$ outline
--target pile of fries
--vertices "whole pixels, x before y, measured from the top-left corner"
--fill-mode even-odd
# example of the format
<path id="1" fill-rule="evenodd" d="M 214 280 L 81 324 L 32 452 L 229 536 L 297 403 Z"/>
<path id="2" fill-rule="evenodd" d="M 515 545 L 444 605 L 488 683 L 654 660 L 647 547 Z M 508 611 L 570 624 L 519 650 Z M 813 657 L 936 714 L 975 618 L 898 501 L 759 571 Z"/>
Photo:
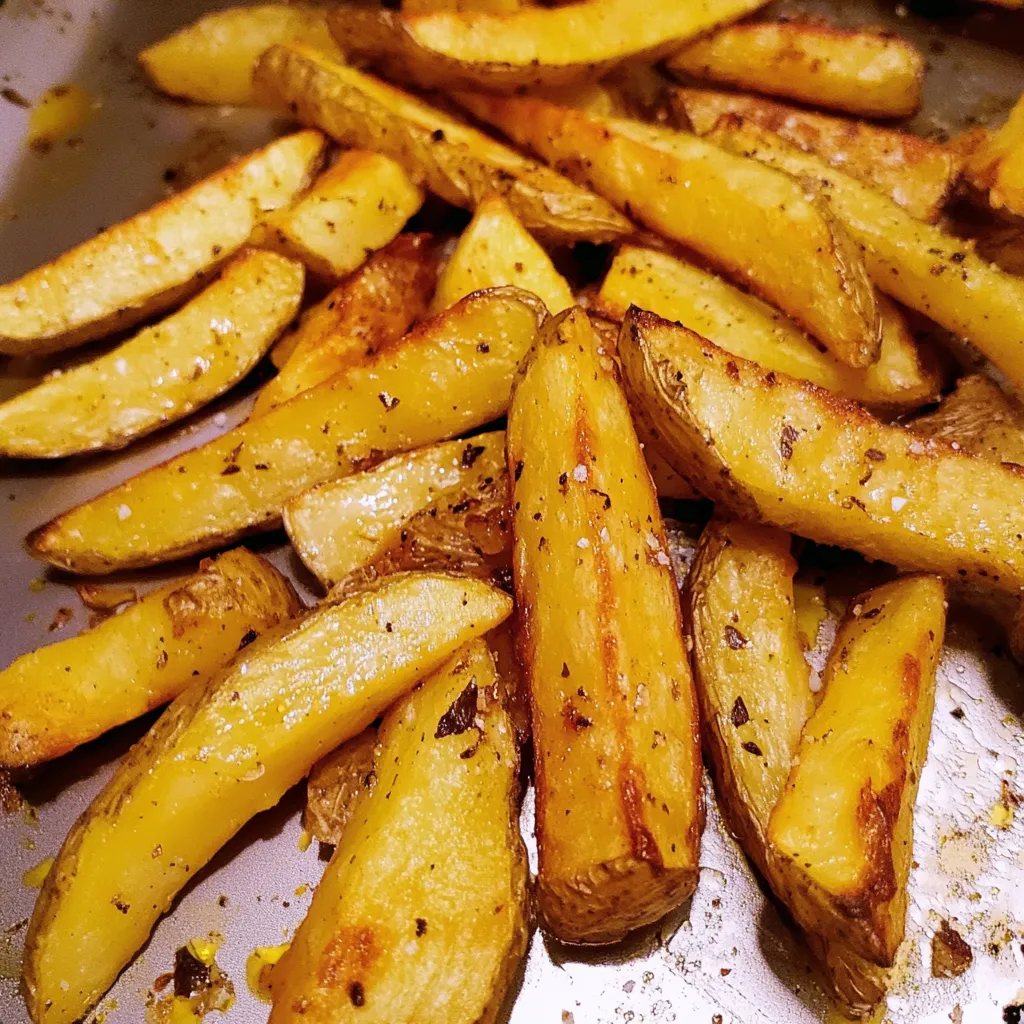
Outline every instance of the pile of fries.
<path id="1" fill-rule="evenodd" d="M 0 351 L 16 357 L 54 354 L 123 331 L 118 344 L 0 405 L 0 454 L 41 460 L 123 447 L 224 395 L 267 355 L 279 372 L 259 390 L 246 422 L 42 524 L 26 541 L 35 557 L 72 574 L 97 575 L 206 554 L 194 575 L 147 594 L 79 636 L 25 655 L 0 674 L 0 768 L 25 772 L 163 704 L 170 704 L 71 830 L 44 884 L 27 934 L 23 990 L 35 1024 L 71 1024 L 98 1002 L 187 883 L 245 823 L 309 775 L 308 828 L 335 851 L 304 920 L 271 976 L 272 1021 L 494 1021 L 525 953 L 533 920 L 562 943 L 610 944 L 683 904 L 698 883 L 705 762 L 724 816 L 748 857 L 804 934 L 840 1007 L 856 1018 L 883 1001 L 905 926 L 913 815 L 950 599 L 983 606 L 1024 650 L 1024 411 L 1024 278 L 977 254 L 980 243 L 945 226 L 954 199 L 999 220 L 1006 268 L 1024 261 L 1024 97 L 1003 126 L 938 144 L 877 121 L 911 115 L 920 106 L 924 59 L 903 39 L 809 21 L 758 21 L 762 0 L 649 1 L 587 0 L 551 7 L 510 0 L 419 1 L 402 7 L 266 5 L 211 14 L 139 55 L 157 89 L 197 103 L 260 105 L 292 116 L 302 127 L 0 289 Z M 810 669 L 804 612 L 822 594 L 799 584 L 796 536 L 880 561 L 879 585 L 849 600 L 823 673 Z M 308 609 L 276 568 L 236 542 L 281 526 L 326 596 Z M 714 502 L 688 566 L 674 565 L 658 499 Z M 527 771 L 535 788 L 539 876 L 530 886 L 518 815 Z M 958 374 L 941 332 L 978 350 L 999 378 Z M 434 224 L 470 222 L 461 233 L 417 230 L 425 201 Z"/>

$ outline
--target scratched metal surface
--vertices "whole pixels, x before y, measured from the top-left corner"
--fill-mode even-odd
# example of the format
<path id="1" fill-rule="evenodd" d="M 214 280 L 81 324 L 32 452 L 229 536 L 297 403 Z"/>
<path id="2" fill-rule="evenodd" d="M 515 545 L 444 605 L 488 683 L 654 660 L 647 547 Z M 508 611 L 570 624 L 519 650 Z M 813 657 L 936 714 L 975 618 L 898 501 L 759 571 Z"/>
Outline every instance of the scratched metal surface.
<path id="1" fill-rule="evenodd" d="M 72 145 L 59 144 L 45 157 L 25 150 L 26 110 L 0 100 L 0 280 L 5 280 L 162 196 L 164 169 L 188 161 L 213 163 L 262 139 L 270 129 L 260 114 L 189 108 L 151 96 L 134 69 L 132 53 L 211 5 L 198 0 L 9 0 L 0 7 L 0 83 L 34 100 L 49 85 L 72 82 L 85 86 L 102 104 Z M 1002 1019 L 1001 1007 L 1024 1000 L 1024 813 L 1005 829 L 988 820 L 1003 780 L 1022 791 L 1024 690 L 1017 670 L 968 624 L 956 622 L 950 632 L 939 674 L 934 728 L 917 811 L 908 940 L 886 1014 L 896 1024 L 988 1024 Z M 514 1022 L 763 1022 L 800 1024 L 833 1019 L 799 945 L 759 887 L 713 810 L 712 798 L 698 890 L 688 907 L 616 950 L 584 955 L 556 947 L 536 933 L 508 1019 Z M 300 853 L 299 794 L 293 791 L 279 807 L 253 821 L 191 885 L 99 1007 L 109 1024 L 144 1020 L 143 1003 L 155 977 L 171 967 L 174 949 L 190 938 L 217 931 L 226 937 L 217 960 L 234 981 L 237 999 L 226 1018 L 235 1024 L 262 1023 L 268 1010 L 245 987 L 245 959 L 255 946 L 281 943 L 299 922 L 323 867 L 315 846 Z M 246 398 L 226 400 L 178 428 L 119 456 L 74 460 L 57 467 L 3 466 L 0 493 L 0 663 L 83 628 L 87 613 L 65 579 L 49 574 L 25 555 L 19 541 L 32 526 L 142 467 L 225 429 L 245 413 Z M 925 22 L 888 3 L 787 3 L 828 12 L 846 22 L 892 25 L 923 44 L 932 64 L 920 129 L 943 130 L 998 116 L 1024 88 L 1024 15 L 943 3 L 929 5 L 941 20 Z M 0 819 L 0 1024 L 27 1022 L 16 981 L 24 927 L 36 893 L 22 885 L 22 873 L 57 851 L 66 831 L 143 727 L 135 724 L 52 765 L 25 788 L 31 811 Z M 953 920 L 975 950 L 973 967 L 956 981 L 930 977 L 930 938 L 942 916 Z M 259 543 L 312 599 L 314 590 L 278 536 Z M 38 368 L 4 365 L 3 394 L 19 390 Z M 61 607 L 75 612 L 59 633 L 48 630 Z M 530 832 L 529 801 L 524 811 L 524 831 Z"/>

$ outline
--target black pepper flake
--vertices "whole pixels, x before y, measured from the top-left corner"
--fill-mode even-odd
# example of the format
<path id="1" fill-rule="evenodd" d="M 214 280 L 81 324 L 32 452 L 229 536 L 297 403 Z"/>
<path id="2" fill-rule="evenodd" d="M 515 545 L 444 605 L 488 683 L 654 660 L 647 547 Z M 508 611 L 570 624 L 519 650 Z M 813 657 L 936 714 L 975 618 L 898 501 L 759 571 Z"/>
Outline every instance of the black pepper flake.
<path id="1" fill-rule="evenodd" d="M 570 671 L 566 662 L 564 662 L 561 670 L 561 674 L 562 678 L 566 678 L 570 676 Z"/>
<path id="2" fill-rule="evenodd" d="M 186 945 L 178 948 L 175 954 L 174 969 L 174 995 L 179 997 L 188 998 L 210 987 L 211 981 L 210 969 L 192 954 Z"/>
<path id="3" fill-rule="evenodd" d="M 241 650 L 257 639 L 258 635 L 257 631 L 251 627 L 242 637 L 239 644 L 238 650 Z"/>
<path id="4" fill-rule="evenodd" d="M 749 722 L 749 713 L 741 696 L 737 696 L 732 709 L 730 717 L 733 725 L 737 728 Z"/>
<path id="5" fill-rule="evenodd" d="M 519 460 L 516 464 L 514 474 L 514 480 L 517 481 L 519 480 L 523 471 L 524 465 L 523 461 Z"/>
<path id="6" fill-rule="evenodd" d="M 386 411 L 390 412 L 399 404 L 400 400 L 398 397 L 391 396 L 388 392 L 382 391 L 378 396 L 378 397 Z"/>
<path id="7" fill-rule="evenodd" d="M 471 468 L 480 455 L 485 451 L 485 446 L 468 444 L 461 456 L 461 466 L 466 469 Z"/>
<path id="8" fill-rule="evenodd" d="M 0 96 L 8 102 L 16 106 L 27 109 L 31 107 L 31 103 L 19 92 L 15 89 L 10 87 L 6 87 L 0 90 Z"/>
<path id="9" fill-rule="evenodd" d="M 861 617 L 864 619 L 872 619 L 878 616 L 881 612 L 881 608 L 874 608 L 864 613 Z"/>
<path id="10" fill-rule="evenodd" d="M 432 141 L 436 143 L 441 142 L 445 140 L 445 135 L 444 130 L 438 129 L 431 134 Z"/>
<path id="11" fill-rule="evenodd" d="M 365 1005 L 365 994 L 363 985 L 357 981 L 350 984 L 349 989 L 349 995 L 352 1006 L 361 1007 Z"/>
<path id="12" fill-rule="evenodd" d="M 730 649 L 735 650 L 739 650 L 745 648 L 748 644 L 748 640 L 741 632 L 731 625 L 726 625 L 724 632 L 725 642 Z"/>
<path id="13" fill-rule="evenodd" d="M 757 744 L 752 741 L 748 741 L 742 744 L 744 750 L 758 757 L 763 757 L 763 753 Z"/>
<path id="14" fill-rule="evenodd" d="M 457 515 L 466 512 L 470 506 L 470 502 L 467 500 L 454 504 L 456 505 L 451 506 L 451 512 Z"/>
<path id="15" fill-rule="evenodd" d="M 951 716 L 958 720 L 963 720 L 965 717 L 965 712 L 963 708 L 958 706 L 956 707 L 950 712 Z"/>
<path id="16" fill-rule="evenodd" d="M 612 506 L 611 498 L 607 493 L 595 488 L 591 488 L 591 493 L 604 499 L 603 506 L 604 510 L 609 510 Z"/>
<path id="17" fill-rule="evenodd" d="M 222 470 L 221 475 L 224 476 L 233 475 L 241 472 L 241 468 L 235 463 L 229 465 Z"/>
<path id="18" fill-rule="evenodd" d="M 428 925 L 426 919 L 422 918 L 416 918 L 416 936 L 420 937 L 426 934 Z"/>
<path id="19" fill-rule="evenodd" d="M 477 351 L 481 353 L 488 353 L 490 350 L 489 344 L 485 342 L 482 342 L 477 345 Z"/>
<path id="20" fill-rule="evenodd" d="M 474 726 L 477 710 L 477 700 L 478 692 L 475 676 L 441 717 L 434 735 L 435 739 L 465 733 Z"/>
<path id="21" fill-rule="evenodd" d="M 558 481 L 559 487 L 562 493 L 566 493 L 568 476 L 567 472 L 564 472 L 559 475 Z"/>
<path id="22" fill-rule="evenodd" d="M 882 462 L 886 460 L 886 456 L 885 453 L 875 448 L 870 448 L 865 451 L 865 457 L 873 461 Z"/>
<path id="23" fill-rule="evenodd" d="M 1020 1024 L 1024 1017 L 1024 1004 L 1012 1004 L 1004 1007 L 1002 1013 L 1004 1024 Z"/>
<path id="24" fill-rule="evenodd" d="M 792 458 L 793 452 L 793 445 L 798 437 L 798 432 L 792 425 L 786 424 L 781 431 L 780 446 L 780 452 L 783 459 L 787 461 Z"/>

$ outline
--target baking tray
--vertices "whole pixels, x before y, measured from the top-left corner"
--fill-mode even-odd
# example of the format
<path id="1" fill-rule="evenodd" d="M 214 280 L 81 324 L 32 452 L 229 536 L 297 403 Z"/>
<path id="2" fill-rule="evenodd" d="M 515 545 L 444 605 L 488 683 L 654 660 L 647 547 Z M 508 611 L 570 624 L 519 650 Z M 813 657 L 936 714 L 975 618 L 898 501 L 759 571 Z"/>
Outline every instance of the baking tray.
<path id="1" fill-rule="evenodd" d="M 28 111 L 0 99 L 0 280 L 8 280 L 101 228 L 150 204 L 166 192 L 166 172 L 200 174 L 267 137 L 275 129 L 261 113 L 190 107 L 160 100 L 148 91 L 133 63 L 136 50 L 215 5 L 193 0 L 8 0 L 0 6 L 0 85 L 33 100 L 51 85 L 73 82 L 86 88 L 99 104 L 90 121 L 44 155 L 23 146 Z M 906 940 L 884 1018 L 900 1024 L 986 1024 L 1014 1018 L 1005 1008 L 1024 1001 L 1024 810 L 1004 829 L 989 818 L 1005 784 L 1022 792 L 1024 690 L 1017 669 L 978 625 L 954 616 L 939 671 L 934 725 L 916 813 L 915 858 Z M 565 949 L 536 933 L 505 1018 L 515 1024 L 620 1024 L 675 1021 L 789 1024 L 840 1019 L 824 998 L 801 945 L 768 900 L 714 810 L 712 794 L 702 850 L 700 885 L 686 907 L 616 948 L 590 953 Z M 247 990 L 244 965 L 254 947 L 284 942 L 298 925 L 324 866 L 315 844 L 300 851 L 299 789 L 248 825 L 192 883 L 96 1011 L 109 1024 L 141 1024 L 154 978 L 171 968 L 175 949 L 194 936 L 224 935 L 217 961 L 234 981 L 236 1000 L 226 1017 L 229 1024 L 263 1023 L 268 1007 Z M 67 578 L 48 571 L 25 555 L 20 541 L 31 527 L 130 474 L 234 425 L 248 408 L 243 392 L 122 455 L 72 460 L 59 465 L 9 464 L 1 468 L 0 663 L 84 628 L 88 615 Z M 845 23 L 889 26 L 919 42 L 932 65 L 917 129 L 937 134 L 998 118 L 1024 89 L 1024 14 L 949 3 L 918 4 L 928 21 L 901 4 L 787 3 L 784 11 L 816 10 Z M 25 808 L 0 819 L 0 1024 L 28 1022 L 17 983 L 24 930 L 36 893 L 22 884 L 23 873 L 58 850 L 65 832 L 152 718 L 125 728 L 56 762 L 24 786 Z M 957 980 L 931 978 L 930 940 L 941 918 L 951 918 L 974 950 L 973 967 Z M 278 534 L 255 541 L 312 601 L 317 591 Z M 0 395 L 23 389 L 44 366 L 11 362 L 4 364 Z M 144 587 L 189 568 L 184 565 L 132 577 Z M 528 797 L 522 818 L 529 843 L 531 802 Z"/>

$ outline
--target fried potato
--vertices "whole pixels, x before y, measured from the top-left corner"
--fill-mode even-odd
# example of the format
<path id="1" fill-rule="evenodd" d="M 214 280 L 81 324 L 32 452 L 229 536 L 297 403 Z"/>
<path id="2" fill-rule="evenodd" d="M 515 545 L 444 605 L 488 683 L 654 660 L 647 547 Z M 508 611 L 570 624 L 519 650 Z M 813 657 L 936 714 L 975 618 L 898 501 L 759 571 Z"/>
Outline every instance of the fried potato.
<path id="1" fill-rule="evenodd" d="M 261 58 L 254 78 L 270 102 L 284 106 L 302 121 L 317 124 L 340 143 L 386 154 L 403 165 L 413 180 L 454 205 L 473 210 L 489 192 L 502 194 L 527 230 L 553 242 L 607 241 L 631 232 L 633 226 L 605 200 L 494 140 L 472 127 L 375 78 L 326 59 L 310 48 L 276 45 Z"/>
<path id="2" fill-rule="evenodd" d="M 600 118 L 533 98 L 504 98 L 462 94 L 459 99 L 476 115 L 493 124 L 579 182 L 595 189 L 652 230 L 690 247 L 792 316 L 843 362 L 860 368 L 877 360 L 880 347 L 879 317 L 873 291 L 858 250 L 829 210 L 804 184 L 782 175 L 751 173 L 751 165 L 693 135 L 628 120 Z"/>
<path id="3" fill-rule="evenodd" d="M 435 574 L 404 574 L 336 605 L 322 605 L 304 620 L 256 642 L 208 684 L 187 689 L 118 766 L 109 782 L 72 828 L 41 890 L 25 940 L 24 988 L 35 1024 L 70 1024 L 92 1007 L 143 943 L 180 890 L 251 817 L 274 804 L 301 779 L 320 756 L 363 730 L 399 696 L 446 661 L 460 646 L 502 622 L 511 613 L 511 599 L 483 583 Z"/>
<path id="4" fill-rule="evenodd" d="M 631 304 L 668 319 L 677 321 L 729 351 L 767 367 L 799 377 L 869 405 L 889 409 L 916 408 L 936 398 L 942 388 L 938 372 L 926 364 L 901 313 L 887 298 L 877 298 L 882 318 L 882 342 L 879 360 L 863 370 L 849 367 L 821 351 L 793 322 L 776 310 L 683 257 L 626 244 L 619 249 L 603 281 L 595 304 L 601 314 L 621 322 Z"/>
<path id="5" fill-rule="evenodd" d="M 207 288 L 184 307 L 157 324 L 144 329 L 111 352 L 54 376 L 0 405 L 0 456 L 55 459 L 88 451 L 119 448 L 204 406 L 246 376 L 297 312 L 303 294 L 304 272 L 301 264 L 273 253 L 251 249 L 242 251 Z"/>
<path id="6" fill-rule="evenodd" d="M 957 187 L 963 162 L 953 149 L 899 130 L 827 115 L 781 104 L 757 96 L 693 88 L 669 89 L 669 100 L 681 127 L 690 126 L 699 136 L 711 132 L 722 115 L 734 114 L 775 133 L 795 145 L 882 192 L 918 219 L 934 222 Z"/>
<path id="7" fill-rule="evenodd" d="M 442 497 L 474 491 L 488 478 L 494 478 L 504 470 L 504 432 L 498 431 L 461 441 L 446 442 L 393 457 L 374 468 L 314 487 L 289 500 L 283 510 L 284 525 L 297 554 L 312 573 L 327 587 L 400 542 L 403 527 L 419 511 L 433 507 Z"/>
<path id="8" fill-rule="evenodd" d="M 348 367 L 355 366 L 399 341 L 425 311 L 436 282 L 437 260 L 429 235 L 400 235 L 305 314 L 294 334 L 281 341 L 291 347 L 278 375 L 260 390 L 249 417 L 256 418 L 304 391 L 317 386 Z"/>
<path id="9" fill-rule="evenodd" d="M 57 757 L 117 726 L 170 701 L 191 685 L 203 683 L 259 634 L 298 614 L 301 606 L 290 584 L 270 563 L 241 547 L 201 564 L 199 572 L 150 593 L 121 613 L 74 637 L 25 654 L 0 673 L 0 766 L 11 768 L 32 765 Z"/>
<path id="10" fill-rule="evenodd" d="M 320 132 L 305 130 L 276 141 L 142 213 L 108 229 L 13 282 L 0 287 L 0 352 L 13 355 L 32 355 L 65 349 L 131 326 L 182 301 L 201 288 L 210 274 L 244 245 L 263 214 L 288 203 L 308 186 L 321 162 L 326 142 Z"/>
<path id="11" fill-rule="evenodd" d="M 427 1019 L 454 1024 L 493 1023 L 528 945 L 527 861 L 518 826 L 520 785 L 515 735 L 490 652 L 483 640 L 473 642 L 386 714 L 379 734 L 378 779 L 346 830 L 288 950 L 273 972 L 271 1022 L 412 1024 Z"/>
<path id="12" fill-rule="evenodd" d="M 629 311 L 618 343 L 620 360 L 637 415 L 645 419 L 677 470 L 703 493 L 737 515 L 783 528 L 821 543 L 836 544 L 901 567 L 929 571 L 1015 594 L 1024 586 L 1024 554 L 1019 511 L 1024 501 L 1024 473 L 978 458 L 943 441 L 925 439 L 902 427 L 883 424 L 858 406 L 824 390 L 730 354 L 688 330 L 642 311 Z"/>
<path id="13" fill-rule="evenodd" d="M 841 998 L 863 1011 L 862 993 L 877 986 L 877 974 L 869 966 L 890 967 L 904 934 L 907 905 L 907 885 L 912 859 L 912 819 L 918 784 L 926 756 L 934 701 L 935 673 L 945 631 L 945 588 L 935 576 L 905 576 L 857 597 L 840 628 L 825 670 L 823 700 L 805 726 L 786 787 L 771 816 L 767 836 L 775 865 L 774 884 L 800 926 L 817 938 Z"/>
<path id="14" fill-rule="evenodd" d="M 968 339 L 1020 388 L 1024 386 L 1024 282 L 979 258 L 961 240 L 915 219 L 880 193 L 782 141 L 778 136 L 742 121 L 725 119 L 711 136 L 721 144 L 798 177 L 802 181 L 818 181 L 834 212 L 863 250 L 864 259 L 877 286 L 907 306 L 927 316 L 954 333 Z"/>
<path id="15" fill-rule="evenodd" d="M 678 596 L 663 524 L 626 401 L 616 381 L 612 359 L 598 354 L 596 337 L 584 312 L 575 307 L 546 324 L 514 392 L 507 427 L 508 470 L 513 479 L 514 569 L 519 628 L 519 654 L 531 696 L 535 758 L 536 830 L 539 854 L 538 907 L 548 929 L 563 942 L 606 943 L 655 920 L 687 899 L 696 884 L 703 811 L 696 699 L 682 638 Z"/>
<path id="16" fill-rule="evenodd" d="M 130 479 L 40 527 L 27 540 L 32 555 L 77 573 L 102 573 L 133 566 L 153 564 L 222 545 L 246 533 L 276 525 L 286 499 L 312 485 L 349 474 L 399 452 L 443 440 L 491 421 L 506 410 L 516 367 L 533 340 L 545 312 L 536 297 L 514 289 L 497 289 L 470 296 L 445 314 L 421 326 L 395 350 L 374 355 L 264 415 Z"/>
<path id="17" fill-rule="evenodd" d="M 303 826 L 317 841 L 336 846 L 356 809 L 358 801 L 364 797 L 373 783 L 374 752 L 378 736 L 378 729 L 371 725 L 317 762 L 310 771 L 306 788 L 306 802 L 303 812 Z"/>
<path id="18" fill-rule="evenodd" d="M 921 54 L 907 41 L 888 33 L 843 30 L 814 20 L 747 22 L 726 27 L 681 49 L 667 64 L 667 69 L 753 91 L 786 97 L 812 105 L 870 117 L 904 117 L 915 113 L 920 106 L 925 63 Z"/>
<path id="19" fill-rule="evenodd" d="M 559 7 L 529 7 L 507 14 L 485 12 L 412 14 L 350 3 L 336 6 L 329 17 L 330 29 L 345 48 L 382 66 L 389 77 L 403 78 L 421 86 L 515 92 L 531 87 L 563 87 L 598 79 L 623 62 L 640 58 L 650 63 L 677 50 L 681 43 L 763 6 L 766 0 L 713 0 L 698 4 L 681 4 L 674 0 L 647 0 L 640 18 L 636 6 L 628 0 L 579 0 Z"/>
<path id="20" fill-rule="evenodd" d="M 339 61 L 343 57 L 328 29 L 323 7 L 293 3 L 273 3 L 211 12 L 193 23 L 141 51 L 137 57 L 153 86 L 167 94 L 200 103 L 246 105 L 257 103 L 252 84 L 253 71 L 261 54 L 273 44 L 295 41 L 307 44 Z"/>
<path id="21" fill-rule="evenodd" d="M 993 209 L 1004 209 L 1009 213 L 1024 216 L 1024 95 L 1010 113 L 1007 120 L 998 130 L 986 132 L 981 142 L 968 157 L 965 170 L 968 181 L 976 188 L 986 193 Z"/>
<path id="22" fill-rule="evenodd" d="M 439 279 L 432 306 L 435 313 L 447 308 L 477 289 L 506 285 L 513 285 L 535 293 L 553 314 L 575 304 L 575 299 L 567 281 L 555 268 L 547 254 L 525 229 L 502 196 L 494 194 L 484 198 L 477 208 L 472 221 L 462 234 Z"/>
<path id="23" fill-rule="evenodd" d="M 359 150 L 349 150 L 341 155 L 336 163 L 315 181 L 311 189 L 291 206 L 271 213 L 262 224 L 257 236 L 257 243 L 300 260 L 315 273 L 328 278 L 342 278 L 364 263 L 368 254 L 392 241 L 422 204 L 424 196 L 421 188 L 413 183 L 400 165 L 386 156 Z"/>
<path id="24" fill-rule="evenodd" d="M 515 11 L 525 5 L 529 5 L 533 0 L 403 0 L 401 5 L 403 12 L 412 14 L 431 13 L 441 11 L 455 11 L 459 12 L 478 11 L 488 11 L 494 13 L 506 13 Z"/>

